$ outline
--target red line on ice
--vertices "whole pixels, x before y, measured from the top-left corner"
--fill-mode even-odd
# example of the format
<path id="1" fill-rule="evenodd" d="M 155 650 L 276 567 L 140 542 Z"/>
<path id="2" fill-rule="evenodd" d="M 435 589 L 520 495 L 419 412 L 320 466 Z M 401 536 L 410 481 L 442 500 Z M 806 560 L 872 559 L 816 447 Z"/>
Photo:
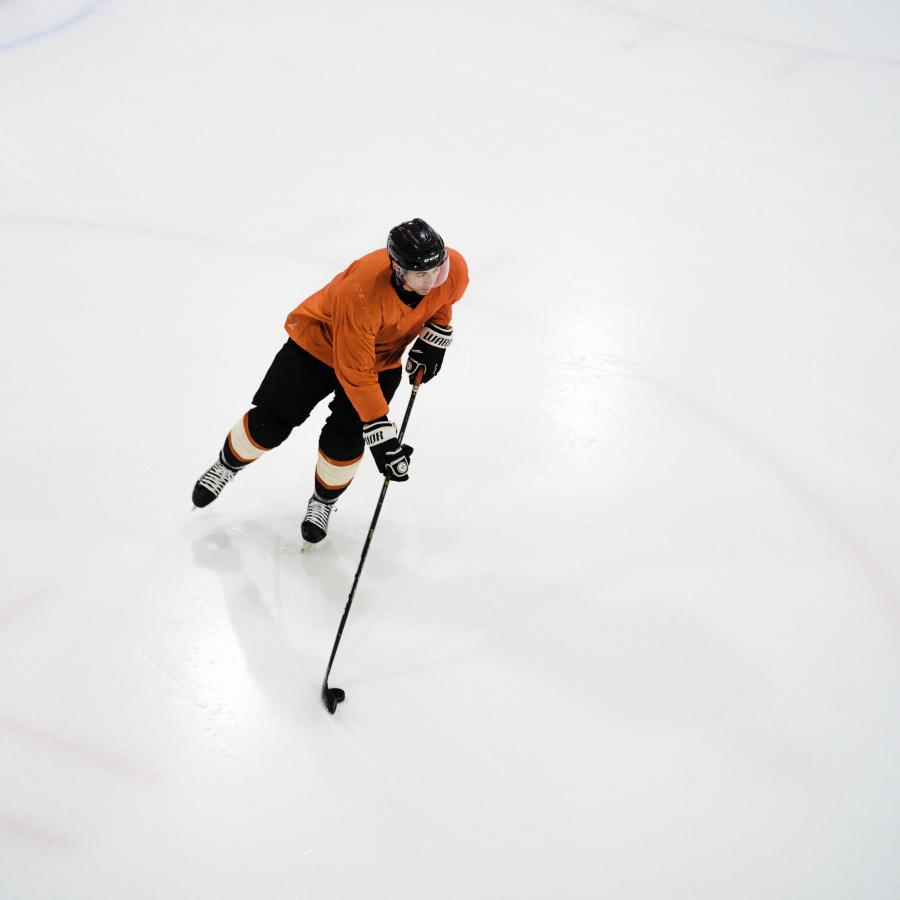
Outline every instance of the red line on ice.
<path id="1" fill-rule="evenodd" d="M 23 597 L 4 610 L 0 610 L 0 628 L 4 627 L 22 615 L 29 609 L 45 598 L 46 594 L 44 591 L 34 591 Z"/>
<path id="2" fill-rule="evenodd" d="M 31 823 L 0 814 L 0 830 L 18 837 L 22 837 L 47 849 L 64 851 L 73 849 L 74 845 L 67 839 L 49 832 L 44 828 Z"/>
<path id="3" fill-rule="evenodd" d="M 896 616 L 900 612 L 900 595 L 884 568 L 852 530 L 844 517 L 798 477 L 790 468 L 770 450 L 721 414 L 686 395 L 671 385 L 652 377 L 641 376 L 684 408 L 689 410 L 722 433 L 728 436 L 761 461 L 802 498 L 808 508 L 814 511 L 862 568 L 872 587 L 890 607 Z"/>
<path id="4" fill-rule="evenodd" d="M 45 730 L 33 727 L 0 714 L 0 730 L 61 752 L 72 758 L 104 770 L 148 782 L 155 781 L 156 776 L 126 760 L 51 733 Z"/>

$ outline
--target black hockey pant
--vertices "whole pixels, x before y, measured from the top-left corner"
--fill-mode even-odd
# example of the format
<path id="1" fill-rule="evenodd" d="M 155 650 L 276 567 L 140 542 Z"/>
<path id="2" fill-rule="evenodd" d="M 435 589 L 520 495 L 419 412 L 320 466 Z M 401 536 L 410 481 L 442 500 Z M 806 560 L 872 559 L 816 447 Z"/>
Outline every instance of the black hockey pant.
<path id="1" fill-rule="evenodd" d="M 331 394 L 330 412 L 319 435 L 319 459 L 316 470 L 316 492 L 322 500 L 333 501 L 348 485 L 363 453 L 362 422 L 338 380 L 334 369 L 314 357 L 289 338 L 277 354 L 252 400 L 253 406 L 234 426 L 225 441 L 221 455 L 222 461 L 232 469 L 242 469 L 265 452 L 283 443 L 294 427 L 301 425 L 321 401 Z M 378 374 L 379 385 L 387 402 L 391 401 L 402 377 L 401 367 L 397 367 Z"/>

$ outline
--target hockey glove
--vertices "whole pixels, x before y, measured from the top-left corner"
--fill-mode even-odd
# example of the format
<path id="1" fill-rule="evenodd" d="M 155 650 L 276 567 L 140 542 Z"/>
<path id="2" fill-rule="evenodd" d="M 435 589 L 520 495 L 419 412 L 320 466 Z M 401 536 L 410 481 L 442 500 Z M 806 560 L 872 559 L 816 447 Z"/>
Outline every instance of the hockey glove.
<path id="1" fill-rule="evenodd" d="M 445 352 L 452 340 L 452 327 L 433 324 L 425 324 L 408 355 L 404 371 L 410 375 L 409 382 L 414 383 L 416 374 L 419 370 L 423 371 L 422 381 L 427 382 L 437 375 L 440 370 Z"/>
<path id="2" fill-rule="evenodd" d="M 411 446 L 399 443 L 396 428 L 385 416 L 363 424 L 363 435 L 365 443 L 371 451 L 380 473 L 392 481 L 407 481 L 409 477 L 408 473 L 409 463 L 413 450 Z"/>

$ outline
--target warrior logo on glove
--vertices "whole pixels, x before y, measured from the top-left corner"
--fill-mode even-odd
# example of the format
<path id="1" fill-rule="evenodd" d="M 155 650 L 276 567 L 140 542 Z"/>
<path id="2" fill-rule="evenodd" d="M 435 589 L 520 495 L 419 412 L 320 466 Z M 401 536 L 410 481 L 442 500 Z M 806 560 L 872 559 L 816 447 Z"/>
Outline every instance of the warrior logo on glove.
<path id="1" fill-rule="evenodd" d="M 409 382 L 414 384 L 418 371 L 423 370 L 422 383 L 428 382 L 437 375 L 440 370 L 446 350 L 452 342 L 452 327 L 429 323 L 424 326 L 408 355 L 405 367 L 406 373 L 410 375 Z"/>
<path id="2" fill-rule="evenodd" d="M 399 443 L 396 427 L 385 415 L 363 425 L 363 436 L 365 443 L 371 451 L 380 473 L 392 481 L 408 481 L 409 459 L 414 451 L 411 446 Z"/>

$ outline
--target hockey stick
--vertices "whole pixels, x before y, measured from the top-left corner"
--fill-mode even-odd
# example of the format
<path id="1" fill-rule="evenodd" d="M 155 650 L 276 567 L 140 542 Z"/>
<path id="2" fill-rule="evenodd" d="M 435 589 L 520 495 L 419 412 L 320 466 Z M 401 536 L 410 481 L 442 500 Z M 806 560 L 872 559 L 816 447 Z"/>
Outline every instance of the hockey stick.
<path id="1" fill-rule="evenodd" d="M 346 695 L 344 689 L 328 686 L 328 680 L 361 574 L 390 481 L 390 477 L 385 477 L 354 579 L 333 646 L 322 686 L 321 695 L 323 703 L 330 714 L 334 714 L 338 704 L 344 701 Z M 405 431 L 420 384 L 423 373 L 420 369 L 416 376 L 397 440 L 402 444 Z"/>

